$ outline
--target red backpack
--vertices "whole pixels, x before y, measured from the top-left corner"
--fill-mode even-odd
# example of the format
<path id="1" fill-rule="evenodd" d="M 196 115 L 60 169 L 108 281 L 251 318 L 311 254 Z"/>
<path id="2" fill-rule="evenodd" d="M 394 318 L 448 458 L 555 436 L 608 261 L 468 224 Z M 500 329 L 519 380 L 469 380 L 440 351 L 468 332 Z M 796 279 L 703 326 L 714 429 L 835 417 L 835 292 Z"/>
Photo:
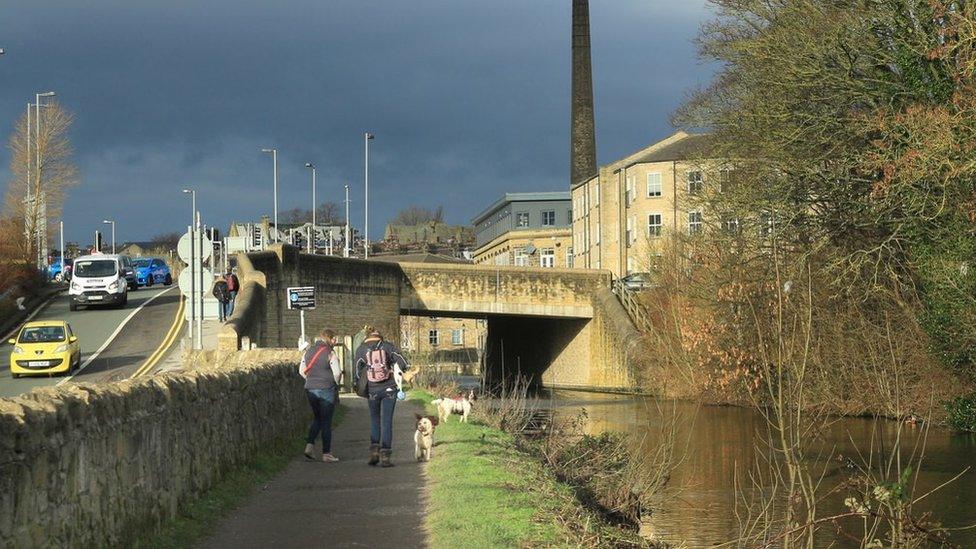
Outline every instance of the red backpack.
<path id="1" fill-rule="evenodd" d="M 366 376 L 369 382 L 375 383 L 387 381 L 390 377 L 392 372 L 388 364 L 388 356 L 386 350 L 381 347 L 383 341 L 379 341 L 372 349 L 368 350 L 365 357 L 366 365 L 365 369 Z"/>

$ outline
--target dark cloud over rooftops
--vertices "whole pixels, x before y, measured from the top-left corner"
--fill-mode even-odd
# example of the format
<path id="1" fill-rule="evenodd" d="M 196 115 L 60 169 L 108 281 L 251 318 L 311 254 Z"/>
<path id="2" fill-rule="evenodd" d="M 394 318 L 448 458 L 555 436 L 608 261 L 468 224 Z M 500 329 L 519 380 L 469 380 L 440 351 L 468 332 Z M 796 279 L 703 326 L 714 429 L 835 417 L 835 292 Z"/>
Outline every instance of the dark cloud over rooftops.
<path id="1" fill-rule="evenodd" d="M 448 221 L 462 223 L 506 192 L 568 189 L 570 0 L 424 1 L 393 0 L 150 2 L 37 0 L 0 6 L 0 46 L 8 51 L 0 60 L 0 136 L 4 139 L 34 93 L 52 89 L 78 117 L 73 136 L 83 183 L 68 198 L 65 220 L 70 239 L 87 240 L 105 216 L 118 220 L 119 240 L 143 240 L 157 233 L 176 230 L 189 221 L 189 205 L 179 189 L 194 186 L 206 220 L 224 228 L 233 219 L 255 219 L 271 210 L 271 160 L 260 148 L 279 148 L 280 210 L 302 205 L 310 195 L 306 160 L 318 165 L 319 195 L 341 201 L 343 183 L 351 184 L 355 224 L 362 223 L 363 130 L 378 135 L 371 145 L 371 237 L 381 236 L 382 226 L 403 204 L 444 205 Z M 707 14 L 702 0 L 591 0 L 591 14 L 599 162 L 609 162 L 671 132 L 667 119 L 688 89 L 706 83 L 712 71 L 697 61 L 692 41 Z M 7 150 L 0 151 L 0 186 L 9 178 Z"/>

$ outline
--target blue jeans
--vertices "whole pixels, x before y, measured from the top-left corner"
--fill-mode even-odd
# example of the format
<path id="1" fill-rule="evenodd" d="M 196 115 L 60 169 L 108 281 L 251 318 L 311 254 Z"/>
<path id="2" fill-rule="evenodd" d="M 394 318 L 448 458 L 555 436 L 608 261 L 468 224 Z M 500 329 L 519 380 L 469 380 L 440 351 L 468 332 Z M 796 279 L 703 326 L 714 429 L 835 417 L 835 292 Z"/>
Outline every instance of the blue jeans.
<path id="1" fill-rule="evenodd" d="M 236 299 L 237 291 L 229 291 L 229 298 L 228 302 L 224 304 L 224 318 L 229 319 L 233 312 L 234 308 L 234 303 Z"/>
<path id="2" fill-rule="evenodd" d="M 314 445 L 317 436 L 321 432 L 323 453 L 331 453 L 332 421 L 338 398 L 338 388 L 331 389 L 306 389 L 306 395 L 313 412 L 313 419 L 308 432 L 307 442 Z"/>
<path id="3" fill-rule="evenodd" d="M 393 417 L 396 401 L 396 391 L 386 391 L 376 394 L 371 394 L 368 399 L 371 422 L 371 444 L 375 445 L 380 444 L 382 450 L 392 450 L 392 443 Z"/>

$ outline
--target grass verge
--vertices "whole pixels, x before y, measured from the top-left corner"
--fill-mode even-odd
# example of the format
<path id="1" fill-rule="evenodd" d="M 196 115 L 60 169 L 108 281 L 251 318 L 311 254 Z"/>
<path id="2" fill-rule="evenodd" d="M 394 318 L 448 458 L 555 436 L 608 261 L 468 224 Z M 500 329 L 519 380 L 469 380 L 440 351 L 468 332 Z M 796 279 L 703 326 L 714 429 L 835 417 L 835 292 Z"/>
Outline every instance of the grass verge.
<path id="1" fill-rule="evenodd" d="M 277 476 L 290 463 L 301 456 L 305 443 L 303 436 L 290 436 L 276 441 L 254 455 L 252 459 L 229 472 L 213 486 L 181 509 L 178 516 L 164 523 L 159 530 L 136 541 L 134 548 L 173 549 L 188 547 L 214 531 L 217 522 L 247 499 L 258 487 Z M 338 426 L 348 409 L 341 403 L 335 412 L 334 425 Z"/>
<path id="2" fill-rule="evenodd" d="M 425 524 L 430 537 L 430 544 L 434 549 L 460 546 L 485 548 L 534 547 L 574 547 L 598 545 L 604 533 L 598 519 L 585 510 L 577 500 L 571 487 L 561 483 L 535 458 L 518 449 L 512 436 L 500 430 L 474 423 L 461 423 L 455 416 L 436 428 L 432 462 L 427 469 L 428 507 Z M 429 414 L 435 414 L 431 401 L 435 397 L 424 390 L 411 390 L 407 399 L 426 405 Z"/>

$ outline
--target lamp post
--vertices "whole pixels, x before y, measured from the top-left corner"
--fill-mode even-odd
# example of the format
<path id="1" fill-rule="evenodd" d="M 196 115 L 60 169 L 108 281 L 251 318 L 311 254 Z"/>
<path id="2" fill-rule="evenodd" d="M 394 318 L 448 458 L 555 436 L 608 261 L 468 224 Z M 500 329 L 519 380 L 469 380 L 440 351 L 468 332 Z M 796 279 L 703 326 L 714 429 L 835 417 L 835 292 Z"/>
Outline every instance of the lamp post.
<path id="1" fill-rule="evenodd" d="M 40 123 L 40 116 L 41 98 L 46 97 L 52 97 L 56 95 L 54 91 L 50 91 L 35 94 L 35 138 L 38 144 L 35 148 L 37 181 L 37 191 L 34 198 L 35 202 L 35 212 L 39 211 L 43 200 L 41 190 L 41 181 L 42 177 L 41 168 Z M 38 266 L 41 267 L 46 261 L 46 228 L 42 231 L 40 227 L 37 227 L 37 256 Z"/>
<path id="2" fill-rule="evenodd" d="M 190 263 L 188 267 L 190 268 L 190 291 L 186 298 L 190 303 L 190 315 L 188 319 L 188 332 L 191 348 L 194 343 L 194 322 L 196 315 L 195 306 L 196 302 L 195 291 L 195 279 L 194 272 L 196 243 L 195 238 L 196 211 L 195 200 L 195 190 L 189 189 L 183 189 L 182 193 L 191 195 L 191 222 L 189 235 L 190 253 Z"/>
<path id="3" fill-rule="evenodd" d="M 64 227 L 63 220 L 59 221 L 60 245 L 60 270 L 62 278 L 63 279 L 65 275 L 64 265 L 65 259 L 64 232 Z"/>
<path id="4" fill-rule="evenodd" d="M 350 238 L 349 209 L 349 184 L 344 185 L 345 191 L 345 227 L 344 250 L 343 256 L 348 258 L 350 254 Z"/>
<path id="5" fill-rule="evenodd" d="M 364 258 L 368 260 L 369 254 L 368 218 L 369 208 L 368 178 L 369 158 L 369 141 L 374 139 L 375 135 L 365 131 L 364 137 L 365 149 L 365 168 L 364 172 L 365 194 L 364 200 L 365 206 L 364 235 Z"/>
<path id="6" fill-rule="evenodd" d="M 271 153 L 273 157 L 274 180 L 273 187 L 273 204 L 274 212 L 273 217 L 275 230 L 274 237 L 274 242 L 278 242 L 279 225 L 278 224 L 278 200 L 277 196 L 278 190 L 278 177 L 277 156 L 277 152 L 276 148 L 266 148 L 261 150 L 263 153 Z"/>
<path id="7" fill-rule="evenodd" d="M 316 234 L 316 168 L 314 164 L 307 162 L 304 167 L 311 169 L 312 179 L 312 207 L 311 222 L 312 224 L 308 247 L 308 253 L 314 253 L 314 242 Z"/>
<path id="8" fill-rule="evenodd" d="M 103 224 L 111 224 L 112 251 L 112 255 L 116 253 L 115 227 L 115 220 L 103 220 Z"/>

